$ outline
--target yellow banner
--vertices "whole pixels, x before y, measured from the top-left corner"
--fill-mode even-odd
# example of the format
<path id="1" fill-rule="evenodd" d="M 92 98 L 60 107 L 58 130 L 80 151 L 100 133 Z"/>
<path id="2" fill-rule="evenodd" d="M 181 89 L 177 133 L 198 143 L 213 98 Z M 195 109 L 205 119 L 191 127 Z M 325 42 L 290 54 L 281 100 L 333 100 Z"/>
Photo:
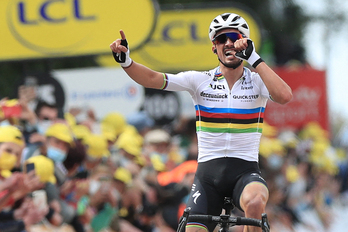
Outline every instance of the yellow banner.
<path id="1" fill-rule="evenodd" d="M 128 40 L 134 49 L 138 47 L 148 40 L 152 33 L 157 19 L 157 11 L 156 6 L 152 0 L 134 0 L 130 1 L 118 0 L 9 0 L 0 0 L 0 29 L 1 33 L 0 40 L 1 48 L 0 57 L 0 61 L 37 58 L 58 57 L 110 53 L 109 45 L 114 39 L 119 38 L 119 29 L 127 30 Z"/>
<path id="2" fill-rule="evenodd" d="M 166 11 L 162 11 L 159 17 L 155 31 L 150 40 L 147 44 L 136 51 L 131 53 L 132 59 L 149 67 L 158 71 L 169 72 L 167 71 L 196 70 L 206 70 L 215 67 L 219 63 L 216 56 L 212 51 L 212 44 L 208 37 L 209 27 L 212 20 L 218 15 L 227 12 L 236 13 L 240 15 L 247 21 L 251 31 L 250 36 L 254 42 L 257 50 L 261 44 L 261 38 L 260 29 L 254 18 L 247 12 L 237 8 L 215 8 L 211 9 L 185 9 L 178 11 L 174 10 Z M 131 39 L 131 35 L 126 32 L 127 38 Z M 130 47 L 134 46 L 130 43 Z M 111 60 L 111 56 L 107 59 Z"/>

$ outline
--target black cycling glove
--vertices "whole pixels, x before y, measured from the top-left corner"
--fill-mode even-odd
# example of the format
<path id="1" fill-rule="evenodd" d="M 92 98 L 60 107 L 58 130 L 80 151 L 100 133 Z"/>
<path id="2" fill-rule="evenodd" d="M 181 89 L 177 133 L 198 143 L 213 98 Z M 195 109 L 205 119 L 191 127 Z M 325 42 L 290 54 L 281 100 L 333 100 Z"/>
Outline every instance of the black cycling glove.
<path id="1" fill-rule="evenodd" d="M 127 52 L 116 53 L 112 51 L 113 56 L 116 62 L 119 63 L 120 63 L 121 66 L 125 68 L 130 66 L 132 64 L 132 60 L 129 55 L 130 53 L 128 46 L 128 43 L 126 39 L 122 40 L 121 41 L 121 45 L 125 46 L 127 48 Z"/>
<path id="2" fill-rule="evenodd" d="M 248 46 L 245 50 L 238 52 L 235 53 L 235 56 L 240 59 L 247 61 L 252 67 L 256 68 L 257 65 L 263 61 L 257 53 L 256 53 L 254 44 L 251 39 L 247 39 Z"/>

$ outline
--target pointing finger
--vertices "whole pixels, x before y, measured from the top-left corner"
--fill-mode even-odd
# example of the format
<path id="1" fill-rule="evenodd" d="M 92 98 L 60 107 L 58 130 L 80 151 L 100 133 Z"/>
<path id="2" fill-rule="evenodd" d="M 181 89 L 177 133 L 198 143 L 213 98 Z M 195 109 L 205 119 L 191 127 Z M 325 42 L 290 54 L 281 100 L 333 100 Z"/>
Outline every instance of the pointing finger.
<path id="1" fill-rule="evenodd" d="M 123 30 L 120 30 L 121 39 L 124 40 L 126 39 L 125 32 L 124 34 Z"/>

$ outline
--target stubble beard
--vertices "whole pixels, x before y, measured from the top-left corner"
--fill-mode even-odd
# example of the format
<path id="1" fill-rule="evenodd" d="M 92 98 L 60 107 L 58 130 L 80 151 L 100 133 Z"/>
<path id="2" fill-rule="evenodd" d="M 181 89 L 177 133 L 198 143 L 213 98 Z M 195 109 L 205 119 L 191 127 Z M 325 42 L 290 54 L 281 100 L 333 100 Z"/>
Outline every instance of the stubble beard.
<path id="1" fill-rule="evenodd" d="M 219 62 L 221 62 L 225 67 L 235 69 L 239 67 L 243 62 L 244 61 L 240 60 L 239 61 L 228 64 L 225 63 L 220 60 L 220 58 L 218 58 Z"/>

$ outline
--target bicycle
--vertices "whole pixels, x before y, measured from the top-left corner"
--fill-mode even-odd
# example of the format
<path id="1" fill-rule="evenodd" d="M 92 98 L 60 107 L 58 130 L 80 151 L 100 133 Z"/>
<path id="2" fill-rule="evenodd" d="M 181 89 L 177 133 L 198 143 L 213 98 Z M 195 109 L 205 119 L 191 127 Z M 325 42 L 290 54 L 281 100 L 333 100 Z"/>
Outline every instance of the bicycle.
<path id="1" fill-rule="evenodd" d="M 205 223 L 214 223 L 218 224 L 220 228 L 218 232 L 228 232 L 230 227 L 237 225 L 241 225 L 254 226 L 262 228 L 262 232 L 270 232 L 270 226 L 268 222 L 267 216 L 266 212 L 262 214 L 262 220 L 258 219 L 235 216 L 231 216 L 232 209 L 234 208 L 231 198 L 225 197 L 224 204 L 225 214 L 221 214 L 220 216 L 206 215 L 190 215 L 191 208 L 189 207 L 185 209 L 177 230 L 177 232 L 184 232 L 187 223 L 189 219 L 195 221 Z"/>

